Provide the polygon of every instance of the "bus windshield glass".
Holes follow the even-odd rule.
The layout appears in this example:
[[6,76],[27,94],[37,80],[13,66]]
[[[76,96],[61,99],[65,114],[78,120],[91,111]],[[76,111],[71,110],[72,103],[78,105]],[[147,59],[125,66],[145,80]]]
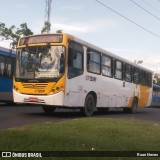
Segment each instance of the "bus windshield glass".
[[16,75],[16,79],[27,80],[32,80],[36,81],[37,79],[37,82],[41,80],[54,81],[55,79],[59,79],[63,75],[64,71],[65,55],[65,48],[62,46],[30,46],[25,48],[17,50],[17,56]]

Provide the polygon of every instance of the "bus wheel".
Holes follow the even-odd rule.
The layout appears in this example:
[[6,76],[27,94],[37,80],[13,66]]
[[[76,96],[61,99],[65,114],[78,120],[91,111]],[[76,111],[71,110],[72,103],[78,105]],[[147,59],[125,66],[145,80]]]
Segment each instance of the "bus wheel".
[[90,93],[89,96],[88,94],[85,100],[85,104],[83,110],[83,112],[85,116],[92,116],[93,113],[96,106],[94,98]]
[[134,113],[133,114],[137,112],[138,104],[138,102],[136,98],[134,98],[132,102],[131,108],[130,109],[130,113]]
[[52,106],[43,105],[42,108],[44,112],[48,114],[52,114],[55,110],[57,108],[53,108]]

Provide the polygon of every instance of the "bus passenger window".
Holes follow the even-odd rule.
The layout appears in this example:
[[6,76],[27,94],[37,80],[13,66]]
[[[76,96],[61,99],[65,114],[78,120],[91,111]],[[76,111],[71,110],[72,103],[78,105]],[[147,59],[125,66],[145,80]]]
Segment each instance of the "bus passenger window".
[[153,96],[156,96],[156,93],[153,89]]
[[139,84],[140,80],[139,76],[140,78],[140,70],[138,68],[134,67],[133,70],[133,83],[138,84]]
[[122,75],[123,72],[121,71],[123,71],[122,62],[118,61],[115,61],[115,78],[118,79],[122,80],[123,76],[122,78],[123,73]]
[[158,92],[158,97],[160,97],[160,92],[158,90],[157,94]]
[[73,62],[73,67],[78,69],[81,70],[82,70],[82,53],[78,52],[74,53],[76,54],[76,57],[74,57]]
[[13,74],[12,73],[12,59],[11,58],[7,58],[6,61],[6,75],[8,78],[12,78]]
[[3,77],[5,73],[4,74],[5,70],[5,58],[1,56],[0,57],[0,77]]
[[87,58],[87,71],[92,73],[99,74],[101,73],[100,68],[101,67],[100,64],[100,53],[96,53],[98,52],[88,50],[87,53],[88,51]]
[[71,42],[69,46],[68,55],[68,78],[70,79],[78,76],[83,74],[83,47],[81,45],[77,44]]
[[140,81],[142,85],[146,85],[146,72],[142,70],[141,69],[140,80]]
[[104,55],[102,55],[102,75],[110,77],[112,77],[112,59]]
[[132,82],[132,66],[128,64],[125,64],[125,81],[130,82]]
[[147,73],[147,86],[150,87],[152,86],[152,74],[151,73]]

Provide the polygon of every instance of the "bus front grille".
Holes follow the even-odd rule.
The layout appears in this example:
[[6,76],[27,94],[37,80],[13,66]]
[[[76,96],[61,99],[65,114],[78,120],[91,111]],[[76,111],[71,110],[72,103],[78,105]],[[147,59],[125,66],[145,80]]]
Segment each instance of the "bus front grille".
[[45,89],[43,88],[47,87],[48,84],[46,83],[22,83],[23,88],[27,88],[40,89]]

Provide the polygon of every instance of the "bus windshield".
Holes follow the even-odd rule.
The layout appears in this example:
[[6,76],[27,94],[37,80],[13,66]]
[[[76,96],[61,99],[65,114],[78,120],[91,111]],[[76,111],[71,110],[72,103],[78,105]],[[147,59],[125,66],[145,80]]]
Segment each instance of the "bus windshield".
[[47,45],[49,46],[30,46],[22,49],[18,49],[17,52],[17,56],[16,75],[16,79],[23,80],[34,81],[32,80],[39,82],[40,80],[54,81],[55,79],[59,79],[63,75],[64,71],[65,59],[65,48],[62,46],[51,46]]

